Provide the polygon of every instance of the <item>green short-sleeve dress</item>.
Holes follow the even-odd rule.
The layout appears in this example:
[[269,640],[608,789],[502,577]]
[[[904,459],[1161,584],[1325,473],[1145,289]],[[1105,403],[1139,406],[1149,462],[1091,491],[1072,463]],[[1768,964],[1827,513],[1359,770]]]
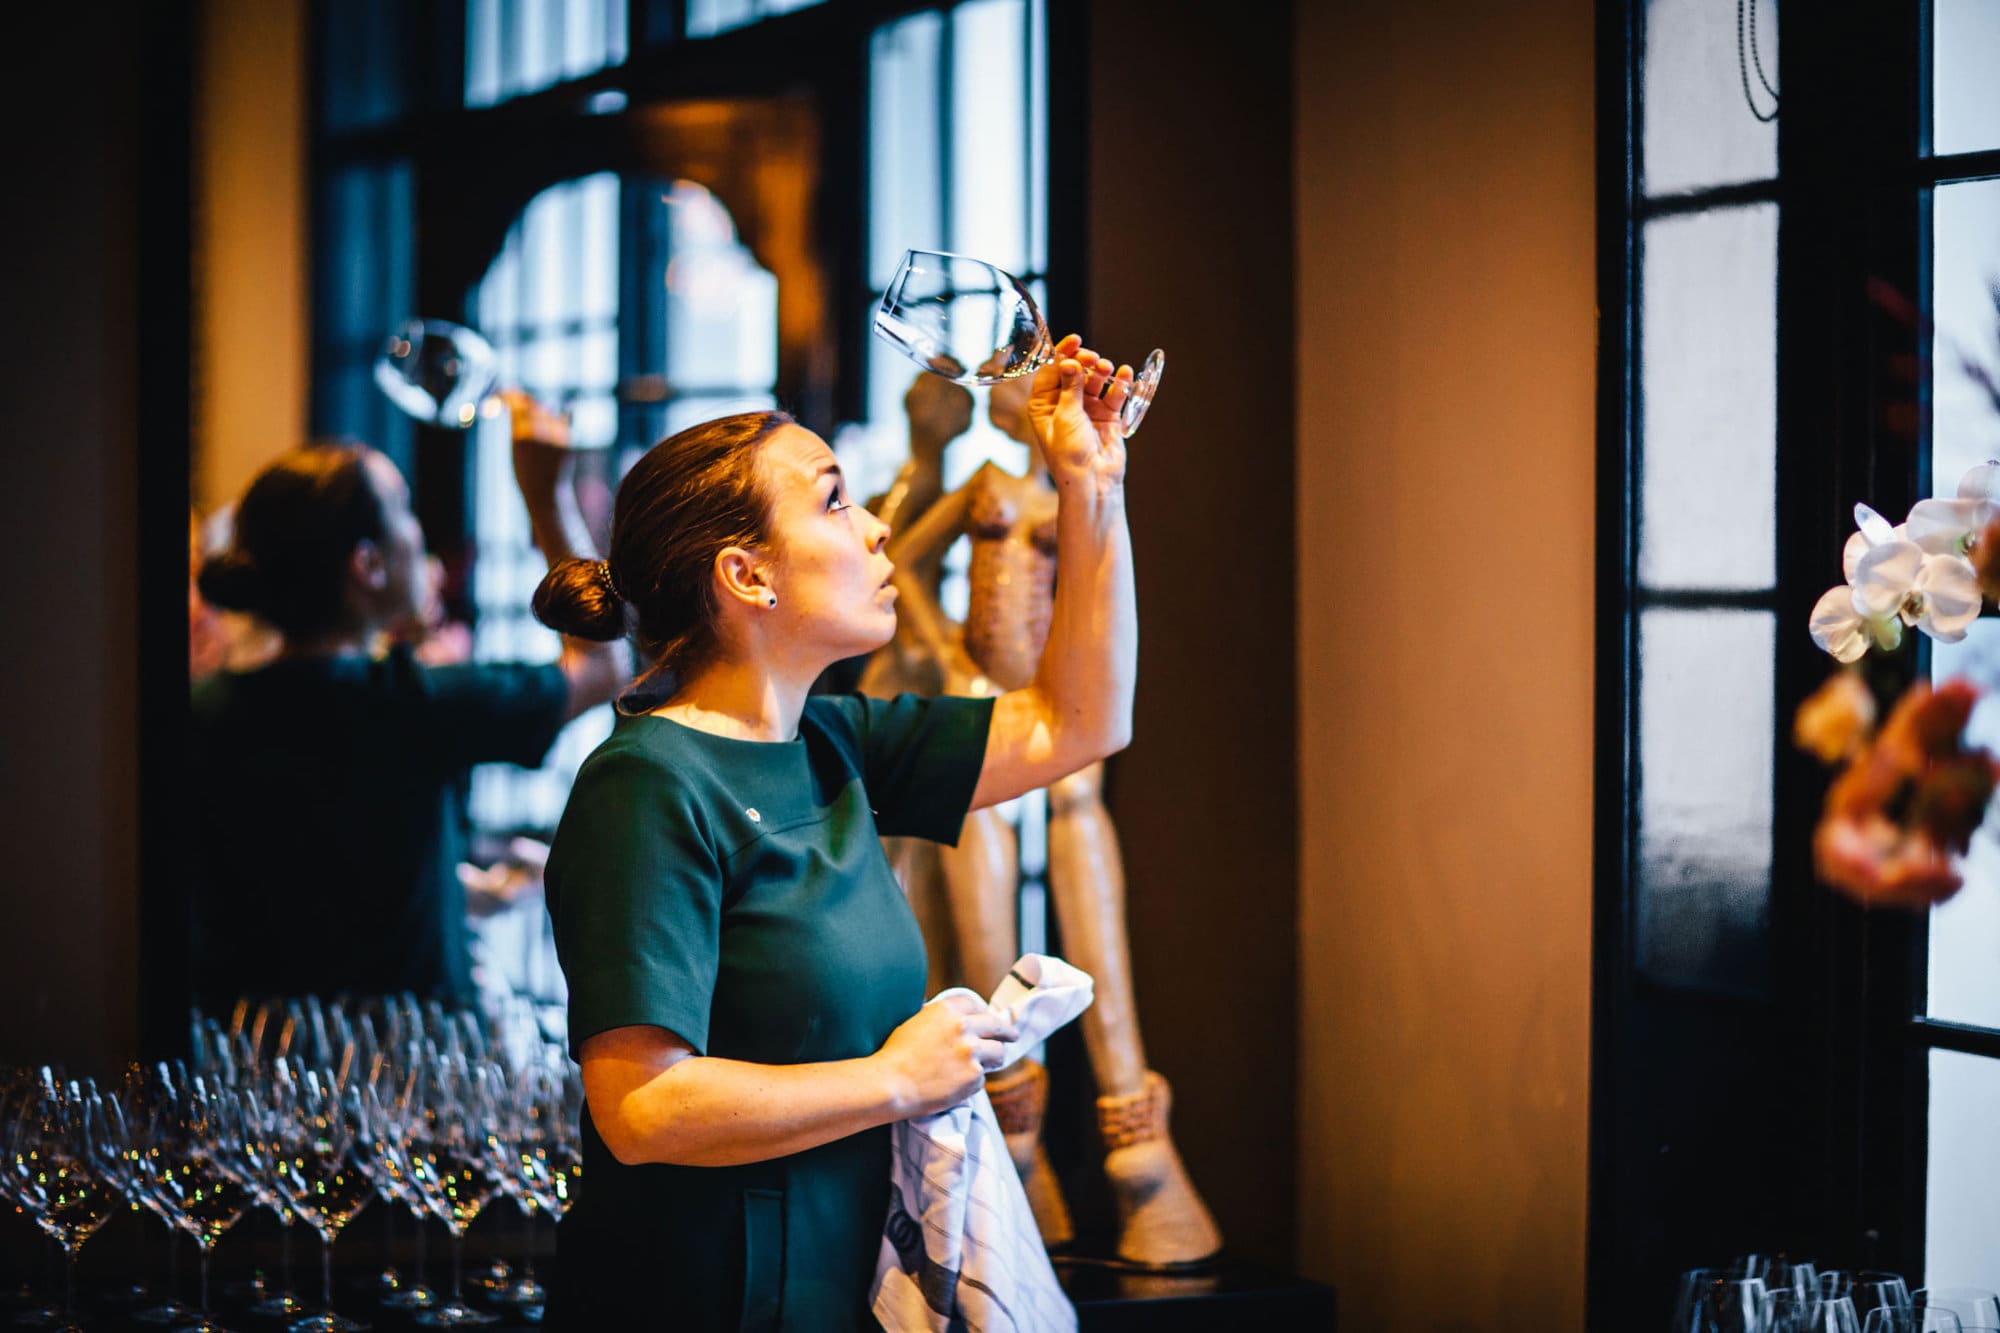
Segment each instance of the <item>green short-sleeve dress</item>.
[[[923,940],[878,842],[886,834],[955,842],[980,775],[992,700],[815,696],[808,700],[794,741],[763,743],[720,737],[651,715],[626,718],[582,767],[554,841],[545,881],[568,989],[571,1050],[608,1028],[650,1024],[675,1032],[700,1054],[770,1064],[836,1061],[869,1055],[923,1003],[926,970]],[[866,1301],[888,1200],[889,1134],[886,1126],[784,1158],[729,1168],[618,1164],[584,1113],[584,1163],[576,1200],[561,1227],[557,1283],[549,1313],[564,1329],[873,1329]]]

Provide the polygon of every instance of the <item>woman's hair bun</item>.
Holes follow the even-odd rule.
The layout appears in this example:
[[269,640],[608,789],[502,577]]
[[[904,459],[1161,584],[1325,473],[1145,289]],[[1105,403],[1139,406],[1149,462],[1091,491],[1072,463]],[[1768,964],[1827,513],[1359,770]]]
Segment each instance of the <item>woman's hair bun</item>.
[[265,610],[267,587],[262,570],[255,560],[245,552],[232,548],[208,556],[202,564],[197,579],[197,585],[203,599],[212,605],[229,610],[258,614]]
[[626,603],[615,590],[605,562],[572,558],[559,562],[541,580],[532,597],[532,611],[539,622],[563,634],[599,642],[610,642],[627,633]]

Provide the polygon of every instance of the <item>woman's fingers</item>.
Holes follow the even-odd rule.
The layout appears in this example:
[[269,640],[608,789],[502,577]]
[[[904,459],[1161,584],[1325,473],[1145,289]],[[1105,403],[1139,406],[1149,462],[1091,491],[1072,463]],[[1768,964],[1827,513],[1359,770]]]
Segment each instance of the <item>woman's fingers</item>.
[[1000,1068],[1004,1057],[1004,1047],[999,1041],[981,1041],[975,1044],[974,1051],[977,1062],[982,1069],[989,1073]]
[[964,1030],[970,1036],[982,1039],[995,1038],[1004,1042],[1018,1039],[1018,1026],[1011,1014],[998,1012],[987,1009],[967,1015]]

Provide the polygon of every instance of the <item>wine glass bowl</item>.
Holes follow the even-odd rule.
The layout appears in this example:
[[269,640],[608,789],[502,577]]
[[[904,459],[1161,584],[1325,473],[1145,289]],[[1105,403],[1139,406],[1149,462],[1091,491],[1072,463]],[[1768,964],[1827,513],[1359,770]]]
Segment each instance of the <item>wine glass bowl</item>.
[[496,385],[499,365],[491,344],[474,330],[445,320],[411,318],[386,339],[373,365],[375,383],[399,408],[422,422],[449,429],[467,429],[476,422],[481,406]]
[[[1055,343],[1030,290],[1019,278],[984,260],[946,252],[907,249],[875,313],[873,331],[919,366],[963,385],[989,385],[1031,374],[1054,358]],[[1156,393],[1164,367],[1164,353],[1156,348],[1144,363],[1119,411],[1121,430],[1127,438],[1137,430]]]

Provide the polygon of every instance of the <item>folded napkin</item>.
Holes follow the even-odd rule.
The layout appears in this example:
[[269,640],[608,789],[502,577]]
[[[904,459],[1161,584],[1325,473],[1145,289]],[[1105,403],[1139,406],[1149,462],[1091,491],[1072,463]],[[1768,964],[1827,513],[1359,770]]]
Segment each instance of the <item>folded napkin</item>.
[[[889,1333],[1075,1330],[1076,1316],[1051,1267],[1027,1198],[984,1088],[949,1110],[897,1123],[893,1131],[891,1203],[879,1256],[871,1310]],[[1056,958],[1029,953],[1016,963],[988,1001],[992,1010],[1011,1011],[1020,1035],[1004,1048],[1001,1069],[1013,1063],[1092,1004],[1094,982],[1088,974]],[[960,994],[978,996],[955,987],[932,1000]]]

